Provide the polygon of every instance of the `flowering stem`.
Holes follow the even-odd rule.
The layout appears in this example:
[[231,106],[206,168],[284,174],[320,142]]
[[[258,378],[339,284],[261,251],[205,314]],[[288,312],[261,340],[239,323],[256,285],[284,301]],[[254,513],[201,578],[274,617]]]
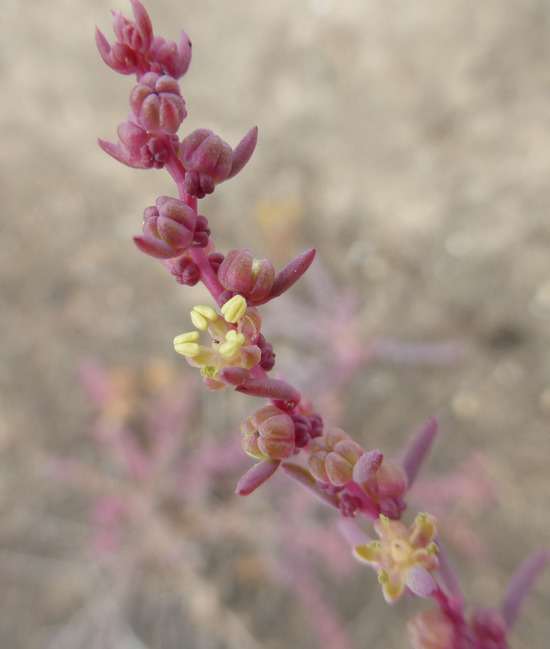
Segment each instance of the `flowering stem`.
[[186,172],[174,149],[172,142],[167,136],[164,135],[163,142],[168,151],[168,157],[165,166],[166,169],[175,182],[178,188],[180,199],[191,207],[197,212],[197,202],[196,197],[192,197],[187,194],[184,189],[184,184]]
[[[205,385],[213,391],[230,386],[239,393],[271,401],[242,422],[243,449],[258,461],[240,480],[236,493],[249,495],[282,466],[285,473],[349,519],[361,514],[372,521],[381,540],[354,546],[356,557],[377,567],[386,600],[396,602],[406,589],[420,597],[430,597],[437,605],[436,618],[426,617],[417,622],[415,646],[424,649],[434,646],[431,633],[446,628],[456,637],[475,638],[475,648],[495,647],[495,632],[503,639],[516,618],[521,601],[548,560],[548,553],[540,552],[522,566],[498,614],[504,622],[480,613],[470,624],[464,617],[464,597],[448,557],[437,535],[437,520],[429,514],[419,514],[410,529],[399,522],[407,504],[405,499],[435,437],[438,424],[431,419],[415,437],[401,463],[384,460],[381,450],[365,451],[350,435],[338,428],[324,429],[323,421],[305,395],[284,380],[267,376],[276,361],[273,348],[261,331],[262,320],[257,308],[283,294],[305,273],[313,261],[316,249],[306,250],[276,275],[270,259],[256,259],[249,248],[232,249],[225,255],[216,251],[207,219],[198,213],[198,200],[241,171],[253,153],[257,140],[257,127],[252,128],[234,149],[209,129],[197,129],[180,141],[176,134],[188,111],[177,80],[185,74],[191,59],[191,43],[183,31],[178,45],[154,35],[149,17],[139,0],[130,0],[137,21],[127,21],[119,11],[114,15],[115,33],[120,41],[112,47],[100,31],[96,29],[96,42],[104,62],[120,74],[136,74],[137,83],[130,95],[131,117],[118,127],[119,144],[99,140],[100,146],[115,159],[134,168],[165,167],[177,186],[179,199],[163,196],[144,211],[143,234],[133,239],[140,250],[164,262],[181,285],[193,286],[201,280],[221,310],[221,315],[209,305],[196,305],[190,315],[196,331],[183,333],[174,340],[175,349],[193,366],[200,368]],[[200,331],[211,334],[212,347],[199,344]],[[302,452],[307,466],[284,461]],[[352,356],[362,353],[351,348]],[[447,642],[436,646],[452,647]]]
[[[197,204],[197,197],[187,193],[184,188],[184,184],[186,172],[181,162],[175,152],[172,143],[169,138],[165,137],[165,143],[169,151],[169,155],[165,167],[177,185],[180,199],[194,210],[196,215],[198,213]],[[223,288],[213,270],[203,249],[197,248],[191,248],[188,253],[199,269],[201,280],[209,291],[219,306],[222,304],[220,298]]]
[[201,276],[201,280],[219,306],[221,306],[222,302],[220,298],[221,294],[224,290],[211,266],[203,249],[199,248],[192,248],[188,251],[190,256],[200,269]]

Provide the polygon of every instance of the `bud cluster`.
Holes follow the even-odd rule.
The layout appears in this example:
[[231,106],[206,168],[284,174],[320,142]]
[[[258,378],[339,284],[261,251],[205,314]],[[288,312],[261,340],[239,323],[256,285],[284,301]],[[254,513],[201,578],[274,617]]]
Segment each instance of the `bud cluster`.
[[169,259],[179,256],[191,246],[204,247],[208,244],[208,225],[205,217],[198,216],[194,210],[187,204],[177,199],[161,195],[156,201],[156,206],[145,208],[143,224],[143,235],[134,237],[134,241],[140,250],[154,257],[161,259]]

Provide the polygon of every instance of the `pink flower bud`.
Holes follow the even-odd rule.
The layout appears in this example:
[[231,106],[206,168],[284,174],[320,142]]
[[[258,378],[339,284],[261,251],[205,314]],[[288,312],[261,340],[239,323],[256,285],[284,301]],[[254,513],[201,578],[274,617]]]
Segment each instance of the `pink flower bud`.
[[273,285],[275,274],[273,265],[268,259],[254,260],[252,251],[248,248],[230,250],[221,264],[218,273],[218,279],[224,288],[239,293],[253,301],[262,299],[270,292]]
[[215,185],[227,179],[232,177],[242,169],[253,153],[257,139],[257,128],[253,128],[243,139],[234,152],[228,144],[210,130],[206,129],[197,129],[184,139],[180,145],[179,156],[182,163],[187,172],[183,187],[187,193],[201,198],[205,195],[213,192]]
[[232,160],[232,152],[231,147],[218,136],[208,129],[196,129],[181,142],[179,153],[184,169],[209,175],[214,183],[220,182],[226,178],[231,168]]
[[298,414],[291,415],[295,428],[295,444],[296,448],[303,448],[310,440],[311,422],[304,415]]
[[407,507],[406,501],[401,496],[394,496],[396,497],[381,498],[379,504],[380,514],[384,515],[388,518],[394,520],[399,520],[403,512]]
[[193,247],[203,248],[207,246],[209,242],[209,238],[210,232],[208,224],[208,220],[202,215],[198,215],[196,219],[196,223],[195,227],[194,236],[192,244]]
[[184,190],[191,196],[195,196],[200,199],[204,197],[205,195],[213,193],[215,185],[212,179],[208,174],[191,170],[188,170],[185,176],[184,185]]
[[131,0],[135,18],[135,22],[126,19],[120,11],[113,14],[113,28],[118,41],[111,47],[104,35],[96,27],[96,41],[100,54],[107,65],[116,71],[123,74],[142,73],[148,71],[147,55],[153,42],[153,34],[151,21],[143,5],[137,0]]
[[313,476],[321,482],[337,486],[343,486],[352,480],[353,468],[363,452],[359,444],[352,439],[346,432],[338,428],[330,428],[323,435],[312,440],[310,447],[310,456],[308,460],[308,466]]
[[[149,133],[135,121],[135,116],[131,115],[127,122],[121,123],[118,128],[119,143],[115,144],[98,138],[99,146],[107,153],[120,162],[130,167],[139,169],[160,168],[164,167],[169,155],[166,143],[154,135]],[[177,138],[172,136],[173,141]]]
[[96,41],[98,49],[105,63],[118,72],[124,74],[136,73],[139,79],[141,75],[151,72],[170,76],[177,80],[184,75],[189,66],[191,58],[191,43],[185,31],[181,30],[179,44],[153,35],[152,25],[149,16],[139,0],[131,0],[135,21],[131,21],[125,18],[120,11],[113,13],[113,28],[118,41],[111,46],[103,34],[96,27]]
[[383,454],[377,450],[373,450],[363,454],[354,467],[353,474],[353,480],[358,483],[363,483],[373,477],[373,476],[380,467],[383,459]]
[[164,141],[161,139],[151,135],[149,137],[146,148],[149,154],[151,163],[154,168],[159,169],[164,167],[169,157],[169,152]]
[[188,256],[183,256],[176,260],[170,268],[171,273],[175,276],[176,280],[179,284],[190,286],[195,286],[200,279],[200,269]]
[[178,44],[172,41],[166,40],[160,37],[155,37],[152,45],[150,54],[151,70],[162,73],[167,74],[176,79],[181,78],[186,72],[189,66],[191,60],[192,48],[191,42],[185,31],[181,30],[179,42]]
[[104,62],[115,71],[121,74],[131,74],[137,71],[137,55],[128,45],[121,43],[116,43],[111,46],[102,32],[96,27],[95,37],[97,46],[100,54]]
[[311,425],[311,430],[310,434],[312,438],[320,437],[323,433],[323,421],[322,416],[318,413],[312,413],[309,418]]
[[396,462],[391,461],[387,461],[382,463],[362,485],[365,491],[372,500],[379,503],[386,499],[393,499],[402,497],[406,493],[408,485],[407,476],[402,466]]
[[274,367],[275,361],[275,355],[273,351],[273,346],[271,343],[267,342],[263,334],[260,333],[256,342],[256,345],[260,348],[261,352],[260,365],[264,370],[269,371]]
[[130,95],[130,105],[139,123],[149,132],[162,131],[172,134],[176,133],[181,123],[186,116],[185,102],[181,96],[179,85],[175,79],[167,75],[160,75],[154,72],[149,72],[142,76],[138,85],[133,88]]
[[196,217],[195,211],[188,205],[177,199],[166,196],[160,196],[156,202],[156,207],[150,206],[144,212],[143,236],[134,238],[136,245],[144,252],[158,258],[169,259],[179,255],[192,244],[195,229]]
[[131,3],[135,18],[135,22],[130,21],[124,17],[120,11],[114,13],[113,22],[113,27],[115,34],[121,43],[127,44],[131,49],[143,52],[147,52],[151,46],[153,35],[152,24],[149,16],[143,5],[137,0],[131,0]]
[[290,416],[275,406],[270,405],[259,409],[241,423],[241,431],[244,437],[242,444],[246,453],[259,459],[281,460],[291,456],[295,447],[295,433],[294,424]]
[[149,138],[149,134],[138,124],[132,121],[122,122],[118,127],[117,132],[119,137],[121,150],[124,156],[132,162],[142,161],[149,166],[152,166],[150,153],[147,148]]
[[223,253],[219,252],[213,252],[208,255],[208,260],[213,271],[214,271],[216,274],[224,258]]

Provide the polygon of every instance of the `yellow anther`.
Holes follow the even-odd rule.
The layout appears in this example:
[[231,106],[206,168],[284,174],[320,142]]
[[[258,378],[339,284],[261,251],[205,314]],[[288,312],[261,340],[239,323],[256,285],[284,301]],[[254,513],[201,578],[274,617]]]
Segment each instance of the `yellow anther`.
[[174,346],[182,343],[197,343],[199,339],[199,334],[197,331],[184,333],[179,335],[174,338]]
[[211,365],[207,365],[202,367],[201,368],[200,372],[203,377],[213,378],[217,377],[219,373],[219,369],[216,367]]
[[197,344],[199,339],[199,334],[196,330],[192,332],[184,333],[174,338],[174,347],[177,352],[185,356],[190,357],[197,356],[200,352],[200,346]]
[[219,352],[223,355],[229,358],[233,357],[239,353],[240,349],[245,342],[245,337],[242,333],[238,333],[234,330],[230,330],[226,336],[226,341],[219,348]]
[[439,553],[439,549],[436,543],[432,541],[433,542],[430,542],[426,548],[426,551],[428,555],[435,555]]
[[378,541],[371,541],[367,543],[359,546],[354,547],[354,553],[356,557],[366,562],[371,563],[376,563],[380,560],[381,543]]
[[190,313],[193,325],[198,329],[204,331],[208,328],[210,322],[215,322],[218,318],[218,314],[212,307],[205,305],[196,305]]
[[378,572],[378,580],[380,584],[384,584],[388,582],[390,577],[388,571],[384,569],[380,569]]
[[420,530],[426,533],[431,533],[434,528],[435,523],[435,519],[427,513],[419,513],[415,519],[415,526]]
[[235,295],[221,307],[221,312],[226,322],[235,323],[239,321],[245,314],[247,306],[246,299],[240,295]]

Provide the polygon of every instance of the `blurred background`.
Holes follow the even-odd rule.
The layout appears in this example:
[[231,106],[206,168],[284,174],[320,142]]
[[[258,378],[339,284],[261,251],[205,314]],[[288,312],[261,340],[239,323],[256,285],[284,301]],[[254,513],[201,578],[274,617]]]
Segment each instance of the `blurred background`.
[[[497,607],[515,567],[549,541],[550,310],[550,8],[545,0],[415,0],[151,1],[147,4],[156,34],[176,40],[183,26],[193,40],[193,62],[181,85],[189,114],[179,134],[207,126],[234,146],[252,125],[259,125],[259,147],[245,171],[201,202],[219,250],[248,246],[280,267],[312,245],[319,251],[311,272],[288,294],[263,310],[265,333],[277,350],[277,368],[308,392],[328,423],[344,428],[364,445],[394,457],[427,419],[437,416],[442,430],[410,509],[436,511],[470,603]],[[239,422],[258,404],[234,393],[205,393],[197,373],[172,351],[172,337],[189,329],[189,308],[208,299],[203,290],[180,288],[162,265],[138,252],[130,237],[140,232],[143,209],[174,189],[166,172],[128,170],[97,148],[96,137],[115,140],[117,123],[126,120],[133,79],[119,76],[103,64],[93,43],[95,23],[112,40],[110,8],[132,14],[127,0],[0,0],[1,148],[2,171],[0,441],[0,645],[12,649],[318,648],[354,649],[408,646],[406,623],[423,604],[413,600],[386,607],[374,572],[352,562],[330,516],[279,477],[245,500],[232,495],[238,478],[252,463],[239,451]],[[550,581],[546,572],[527,601],[511,640],[518,649],[545,647],[550,633]],[[454,489],[437,481],[452,472]]]

